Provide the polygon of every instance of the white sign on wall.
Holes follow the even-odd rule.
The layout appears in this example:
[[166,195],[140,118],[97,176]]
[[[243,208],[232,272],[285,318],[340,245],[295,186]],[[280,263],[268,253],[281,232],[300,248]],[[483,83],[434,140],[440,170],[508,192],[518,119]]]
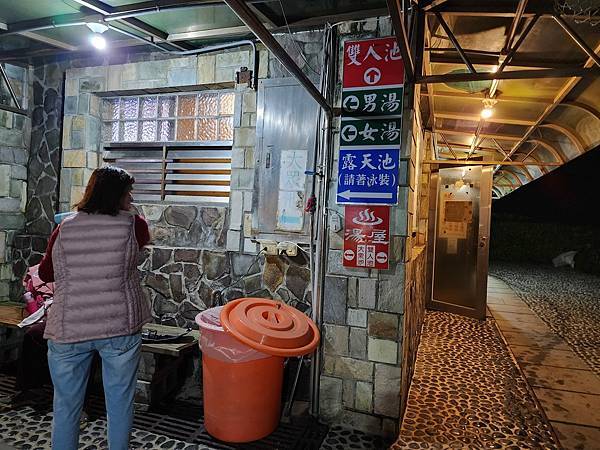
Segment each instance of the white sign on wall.
[[307,152],[304,150],[285,150],[281,151],[280,168],[279,191],[277,214],[277,228],[286,231],[302,231],[304,223],[304,196],[306,180],[305,172],[307,163]]

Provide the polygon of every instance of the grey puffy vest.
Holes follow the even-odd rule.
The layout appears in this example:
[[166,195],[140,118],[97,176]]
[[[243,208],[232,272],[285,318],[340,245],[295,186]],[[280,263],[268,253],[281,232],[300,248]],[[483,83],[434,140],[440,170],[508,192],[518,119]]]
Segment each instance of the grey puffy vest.
[[116,216],[80,212],[62,222],[52,252],[55,279],[54,303],[49,309],[44,337],[60,343],[70,343],[132,334],[138,332],[151,318],[149,307],[142,293],[137,267],[139,249],[135,236],[133,215],[123,212]]

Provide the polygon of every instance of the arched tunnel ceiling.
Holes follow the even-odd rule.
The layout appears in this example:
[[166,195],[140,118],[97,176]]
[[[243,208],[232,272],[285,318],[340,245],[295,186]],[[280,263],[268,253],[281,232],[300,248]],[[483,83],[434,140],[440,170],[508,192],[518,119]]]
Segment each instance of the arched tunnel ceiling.
[[[584,77],[513,79],[445,84],[428,84],[421,91],[421,110],[433,135],[434,151],[438,159],[477,159],[523,163],[523,166],[496,166],[494,178],[494,197],[500,197],[550,172],[559,166],[585,153],[600,144],[600,79],[593,75]],[[596,63],[563,29],[547,7],[550,2],[516,0],[504,2],[506,11],[502,13],[488,13],[478,4],[462,0],[448,0],[431,9],[426,17],[424,65],[425,76],[470,72],[436,15],[440,14],[476,72],[495,72],[510,49],[517,48],[504,69],[505,73],[516,70],[576,67],[593,67]],[[587,23],[576,23],[570,16],[561,16],[596,55],[600,53],[600,28]],[[480,118],[485,98],[494,99],[493,114],[487,121]],[[541,10],[540,17],[530,25],[536,12]],[[522,15],[517,14],[520,5],[524,7]]]

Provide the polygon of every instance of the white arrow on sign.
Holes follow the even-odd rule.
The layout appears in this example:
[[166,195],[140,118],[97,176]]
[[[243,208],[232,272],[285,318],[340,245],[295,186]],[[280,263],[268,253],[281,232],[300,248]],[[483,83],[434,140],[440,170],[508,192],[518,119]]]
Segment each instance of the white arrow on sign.
[[350,189],[337,194],[338,196],[348,200],[351,198],[361,198],[384,199],[392,199],[394,194],[390,193],[380,192],[382,193],[374,192],[351,192]]

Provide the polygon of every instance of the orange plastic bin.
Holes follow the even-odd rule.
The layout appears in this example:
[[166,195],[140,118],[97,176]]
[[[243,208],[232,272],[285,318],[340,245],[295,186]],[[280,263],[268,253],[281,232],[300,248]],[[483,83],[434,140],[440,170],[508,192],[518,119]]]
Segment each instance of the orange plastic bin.
[[275,430],[279,422],[281,407],[281,395],[283,376],[283,362],[285,357],[302,355],[312,352],[319,343],[319,333],[315,324],[303,313],[278,301],[259,298],[242,298],[231,302],[223,307],[211,308],[197,315],[196,320],[200,327],[201,334],[200,345],[202,351],[204,407],[205,427],[208,433],[220,440],[228,442],[249,442],[263,438]]

